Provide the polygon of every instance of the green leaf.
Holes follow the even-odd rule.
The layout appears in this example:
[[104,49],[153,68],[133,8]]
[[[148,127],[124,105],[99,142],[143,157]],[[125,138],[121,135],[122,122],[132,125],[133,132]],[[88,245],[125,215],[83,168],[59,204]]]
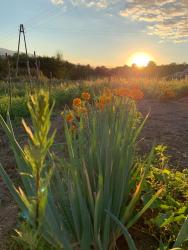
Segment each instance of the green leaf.
[[128,244],[130,250],[137,250],[137,249],[133,240],[126,227],[114,216],[111,212],[107,211],[106,212],[112,219],[121,229],[126,240]]
[[173,246],[174,248],[179,247],[181,247],[183,243],[187,240],[188,240],[188,219],[187,217],[184,223],[181,228],[176,240]]

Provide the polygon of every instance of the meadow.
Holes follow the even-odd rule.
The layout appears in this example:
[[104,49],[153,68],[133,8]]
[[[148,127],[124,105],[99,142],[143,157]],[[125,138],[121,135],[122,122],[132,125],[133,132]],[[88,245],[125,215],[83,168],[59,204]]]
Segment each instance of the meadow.
[[[148,153],[143,153],[137,150],[142,137],[142,132],[147,124],[150,114],[143,115],[138,109],[139,104],[144,100],[160,103],[168,105],[188,96],[188,79],[170,81],[155,79],[133,79],[127,80],[115,78],[91,81],[65,82],[58,82],[32,83],[32,90],[26,82],[13,83],[10,89],[7,83],[0,82],[0,134],[10,146],[14,154],[13,167],[10,174],[9,167],[5,159],[0,167],[0,174],[19,210],[16,216],[16,224],[9,231],[3,244],[4,249],[42,250],[51,249],[80,250],[149,249],[158,250],[187,249],[188,231],[188,169],[178,169],[176,165],[169,164],[170,157],[167,153],[166,145],[158,145],[153,142]],[[9,204],[1,199],[0,212]],[[14,132],[15,127],[24,127],[18,134]],[[23,143],[18,139],[20,135],[25,138]]]

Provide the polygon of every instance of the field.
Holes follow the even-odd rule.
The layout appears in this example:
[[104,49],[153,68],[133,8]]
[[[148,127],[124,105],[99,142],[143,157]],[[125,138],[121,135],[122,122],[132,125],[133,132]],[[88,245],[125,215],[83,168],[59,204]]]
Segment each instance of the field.
[[[1,249],[82,249],[86,250],[93,249],[97,250],[118,249],[151,249],[155,250],[188,249],[187,243],[188,187],[188,144],[187,140],[188,132],[188,80],[174,81],[139,79],[127,80],[112,78],[92,81],[68,82],[46,82],[41,84],[33,83],[31,90],[25,82],[14,83],[11,88],[4,82],[0,82],[0,162],[3,166],[0,171],[1,176],[0,183],[0,231]],[[14,135],[11,128],[10,121],[6,120],[8,107]],[[54,139],[52,134],[55,129]]]

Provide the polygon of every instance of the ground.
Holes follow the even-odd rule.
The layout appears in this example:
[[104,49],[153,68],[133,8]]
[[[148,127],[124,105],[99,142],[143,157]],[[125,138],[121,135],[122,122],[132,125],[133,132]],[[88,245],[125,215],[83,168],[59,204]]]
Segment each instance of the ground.
[[[149,99],[143,100],[138,103],[138,110],[145,116],[149,111],[150,114],[141,135],[142,140],[139,145],[143,153],[148,152],[153,144],[154,143],[168,145],[168,153],[171,157],[170,164],[172,168],[185,169],[188,165],[188,97],[177,100],[164,102]],[[0,198],[1,202],[0,209],[0,249],[5,250],[5,241],[8,234],[15,224],[18,210],[1,179],[0,180]],[[15,178],[14,158],[10,148],[9,148],[7,140],[1,128],[0,130],[0,161],[8,171],[11,177]],[[61,141],[62,127],[58,124],[61,124],[61,117],[58,117],[53,123],[53,127],[58,127],[58,138],[57,142]],[[18,125],[15,129],[15,134],[22,143],[26,140],[23,136],[23,131]]]
[[153,143],[158,144],[162,144],[167,145],[168,149],[168,153],[170,156],[170,165],[174,168],[183,169],[188,167],[188,105],[188,97],[186,97],[181,99],[173,101],[164,102],[160,102],[155,100],[142,100],[138,105],[138,109],[145,115],[150,112],[149,117],[142,132],[142,136],[143,140],[141,143],[141,147],[143,152],[147,152],[152,148]]

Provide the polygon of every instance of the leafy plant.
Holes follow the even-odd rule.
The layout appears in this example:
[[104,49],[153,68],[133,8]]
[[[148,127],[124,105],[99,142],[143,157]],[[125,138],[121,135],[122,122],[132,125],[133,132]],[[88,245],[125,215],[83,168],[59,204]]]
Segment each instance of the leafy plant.
[[27,223],[53,247],[69,250],[78,248],[83,250],[94,249],[104,250],[109,249],[115,249],[116,241],[122,233],[118,225],[112,222],[109,216],[105,211],[107,210],[129,229],[135,223],[157,198],[163,190],[158,190],[141,209],[140,199],[144,183],[152,160],[153,150],[144,163],[136,162],[136,155],[135,150],[137,138],[145,122],[138,124],[138,115],[134,103],[128,99],[122,98],[116,98],[101,110],[92,105],[89,105],[87,114],[81,115],[76,124],[76,132],[70,129],[69,124],[64,120],[65,133],[68,155],[60,158],[49,152],[50,147],[53,142],[54,134],[50,136],[50,117],[52,109],[49,105],[49,95],[43,91],[34,96],[31,96],[28,105],[32,120],[32,128],[22,122],[29,138],[28,144],[23,150],[16,140],[9,117],[6,123],[1,115],[0,122],[6,133],[14,152],[16,161],[22,182],[22,187],[16,188],[1,165],[0,173],[14,197],[20,208],[26,215]]
[[176,240],[177,236],[182,225],[187,217],[188,213],[188,208],[187,204],[188,198],[188,176],[186,168],[183,172],[173,170],[168,167],[168,157],[165,152],[166,148],[162,145],[159,145],[155,151],[156,153],[156,157],[154,161],[154,165],[148,175],[145,184],[145,190],[148,190],[148,192],[142,196],[143,202],[147,202],[153,195],[159,188],[164,187],[164,191],[155,201],[152,205],[150,213],[150,218],[146,217],[145,222],[148,226],[151,233],[164,242],[171,244]]
[[183,250],[187,249],[187,247],[185,248],[184,244],[188,239],[188,218],[186,218],[179,232],[174,244],[173,243],[173,248],[169,248],[169,244],[163,244],[163,242],[160,243],[159,250]]

